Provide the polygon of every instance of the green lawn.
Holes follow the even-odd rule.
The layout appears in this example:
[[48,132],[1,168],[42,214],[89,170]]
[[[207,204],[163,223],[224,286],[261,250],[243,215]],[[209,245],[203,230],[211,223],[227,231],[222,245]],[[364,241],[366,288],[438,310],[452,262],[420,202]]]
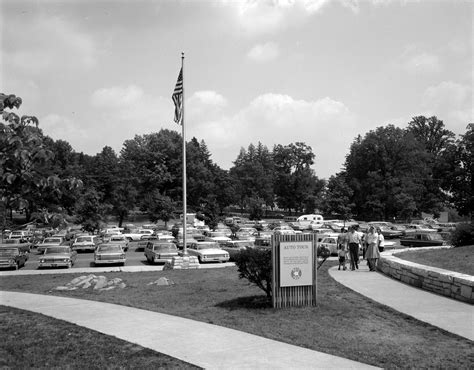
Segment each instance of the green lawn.
[[[236,268],[189,270],[177,270],[148,273],[117,273],[105,274],[108,278],[121,277],[127,285],[126,289],[98,292],[91,289],[59,292],[52,290],[56,286],[65,285],[78,275],[9,276],[0,278],[2,289],[7,290],[59,295],[115,303],[189,318],[240,330],[272,339],[387,368],[469,368],[472,364],[472,342],[397,312],[356,293],[334,281],[326,271],[334,262],[327,262],[318,272],[318,307],[290,308],[278,310],[271,308],[260,290],[239,279]],[[162,276],[170,279],[176,283],[171,286],[146,285]],[[92,356],[75,365],[94,363]],[[57,362],[54,366],[60,366],[61,362]]]
[[474,246],[465,246],[449,249],[430,249],[404,252],[397,254],[396,257],[406,260],[424,265],[440,268],[474,276]]

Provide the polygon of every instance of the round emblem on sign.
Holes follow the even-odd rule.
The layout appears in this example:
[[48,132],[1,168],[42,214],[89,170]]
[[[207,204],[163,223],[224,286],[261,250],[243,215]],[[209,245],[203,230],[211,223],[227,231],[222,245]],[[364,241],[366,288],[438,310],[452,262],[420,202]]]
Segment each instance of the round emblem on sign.
[[300,268],[296,267],[291,270],[291,277],[296,280],[297,280],[302,276],[302,272]]

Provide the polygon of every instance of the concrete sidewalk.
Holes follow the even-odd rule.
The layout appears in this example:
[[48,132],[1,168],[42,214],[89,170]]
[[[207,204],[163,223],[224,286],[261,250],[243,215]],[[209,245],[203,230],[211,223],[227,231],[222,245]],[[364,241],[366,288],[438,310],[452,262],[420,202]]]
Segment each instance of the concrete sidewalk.
[[118,305],[85,300],[34,294],[0,291],[0,304],[35,312],[70,322],[112,336],[122,339],[207,369],[325,369],[360,369],[373,368],[368,365],[339,357],[272,340],[227,328],[169,315]]
[[340,283],[357,292],[371,299],[417,319],[474,341],[474,306],[469,304],[419,289],[390,278],[379,272],[370,272],[365,261],[361,261],[359,269],[354,271],[346,270],[338,270],[337,266],[328,269],[330,276]]

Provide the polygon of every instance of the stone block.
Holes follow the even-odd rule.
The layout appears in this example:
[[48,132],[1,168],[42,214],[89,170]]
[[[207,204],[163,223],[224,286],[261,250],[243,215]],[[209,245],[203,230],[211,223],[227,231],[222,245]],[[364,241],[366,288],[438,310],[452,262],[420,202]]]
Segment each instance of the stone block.
[[465,298],[470,299],[473,292],[472,288],[464,285],[464,286],[461,287],[461,290],[460,295]]
[[99,276],[98,278],[97,276],[97,281],[94,287],[94,290],[96,290],[104,288],[107,284],[107,280],[105,276]]

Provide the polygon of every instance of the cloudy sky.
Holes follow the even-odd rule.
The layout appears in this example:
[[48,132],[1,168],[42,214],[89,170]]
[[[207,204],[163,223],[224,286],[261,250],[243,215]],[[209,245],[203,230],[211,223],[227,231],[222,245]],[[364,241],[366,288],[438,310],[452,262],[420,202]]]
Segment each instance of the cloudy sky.
[[403,127],[416,115],[437,115],[453,133],[463,134],[468,123],[473,121],[472,99],[473,79],[473,7],[469,1],[348,0],[208,1],[0,0],[0,30],[1,38],[0,83],[2,92],[15,94],[24,98],[20,113],[36,115],[44,132],[53,138],[67,140],[76,151],[94,155],[107,145],[119,153],[125,140],[165,128],[181,132],[181,128],[173,122],[173,105],[171,97],[181,64],[181,52],[185,52],[186,137],[205,141],[212,155],[212,160],[225,169],[230,168],[241,148],[260,141],[271,149],[276,144],[303,142],[312,147],[316,156],[314,168],[318,177],[327,178],[340,170],[351,143],[356,136],[390,123]]

